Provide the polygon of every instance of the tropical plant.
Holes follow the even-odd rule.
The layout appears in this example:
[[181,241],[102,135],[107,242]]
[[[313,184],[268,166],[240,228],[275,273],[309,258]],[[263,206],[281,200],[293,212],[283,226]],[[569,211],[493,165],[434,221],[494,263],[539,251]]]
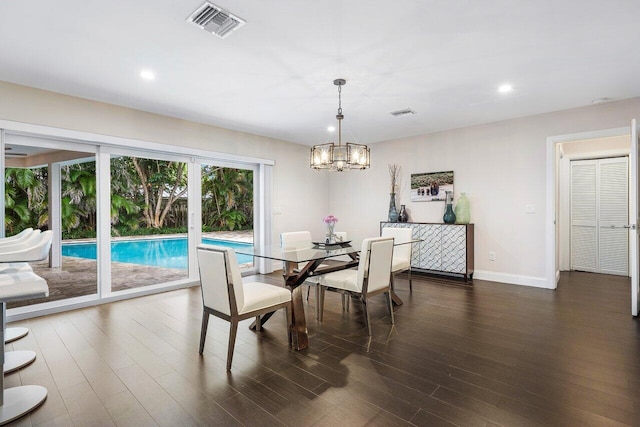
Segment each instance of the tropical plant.
[[25,228],[31,227],[35,228],[43,225],[42,220],[46,220],[47,204],[47,168],[5,168],[5,227],[8,236],[14,234]]
[[241,169],[224,168],[207,165],[202,167],[202,194],[203,226],[208,229],[221,230],[251,229],[253,225],[253,171]]
[[142,207],[143,219],[148,228],[161,228],[174,203],[187,193],[187,165],[183,162],[175,162],[129,157],[138,177],[138,182],[144,198]]

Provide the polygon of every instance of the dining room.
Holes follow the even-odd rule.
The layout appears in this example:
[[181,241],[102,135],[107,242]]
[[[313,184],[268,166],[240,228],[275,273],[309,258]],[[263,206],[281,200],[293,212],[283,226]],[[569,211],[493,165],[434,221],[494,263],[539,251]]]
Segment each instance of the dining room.
[[[312,5],[278,1],[261,4],[193,2],[35,2],[0,3],[0,167],[5,172],[0,257],[5,372],[0,397],[0,424],[19,425],[636,425],[640,424],[638,299],[637,160],[640,62],[630,55],[638,36],[633,1],[616,5],[572,0],[565,4],[463,5],[407,2],[398,15],[401,25],[389,25],[389,14],[363,0]],[[592,230],[582,241],[607,244],[605,231],[620,235],[629,252],[621,275],[576,271],[563,257],[576,242],[563,234],[572,208],[562,144],[598,140],[598,148],[579,155],[581,161],[615,155],[627,158],[625,221]],[[142,242],[155,251],[160,264],[136,264]],[[46,236],[46,255],[34,250],[38,234]],[[28,354],[28,364],[6,369],[18,355]]]

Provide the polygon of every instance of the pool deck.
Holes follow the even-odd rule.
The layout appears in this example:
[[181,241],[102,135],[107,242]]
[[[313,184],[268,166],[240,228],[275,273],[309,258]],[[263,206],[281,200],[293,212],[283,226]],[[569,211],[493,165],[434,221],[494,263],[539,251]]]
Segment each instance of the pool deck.
[[[8,304],[8,308],[95,294],[97,293],[97,264],[95,260],[86,259],[64,256],[61,268],[49,268],[48,260],[36,263],[31,263],[34,272],[42,277],[47,281],[49,288],[49,297],[40,299]],[[183,269],[173,269],[125,263],[111,262],[112,291],[135,288],[187,278],[187,272]],[[253,230],[246,231],[232,231],[203,233],[203,237],[247,243],[253,243]],[[113,238],[113,240],[123,240],[176,237],[185,237],[185,234],[165,235],[140,236]],[[92,242],[96,239],[78,239],[73,242]]]

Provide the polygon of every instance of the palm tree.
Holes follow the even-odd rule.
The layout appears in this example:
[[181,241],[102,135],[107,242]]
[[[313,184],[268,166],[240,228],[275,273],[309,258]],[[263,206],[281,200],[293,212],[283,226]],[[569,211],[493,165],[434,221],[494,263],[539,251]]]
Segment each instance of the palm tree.
[[36,228],[46,224],[47,216],[47,168],[5,168],[5,226],[8,235],[14,234],[25,228],[32,227]]
[[253,172],[249,170],[224,168],[206,165],[202,167],[203,225],[215,229],[231,230],[252,228],[253,223]]

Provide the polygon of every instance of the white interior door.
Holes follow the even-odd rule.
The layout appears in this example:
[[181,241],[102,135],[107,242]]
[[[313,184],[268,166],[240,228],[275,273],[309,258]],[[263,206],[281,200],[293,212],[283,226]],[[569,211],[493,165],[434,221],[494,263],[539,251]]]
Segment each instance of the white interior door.
[[638,138],[639,134],[637,124],[634,118],[631,123],[631,149],[629,159],[630,166],[629,169],[630,173],[629,186],[629,211],[630,216],[629,225],[631,280],[631,311],[633,316],[638,316],[638,310],[639,288],[638,281],[640,273],[638,256],[639,252],[638,226],[638,218],[639,214],[638,203],[639,198],[638,191],[640,187],[639,181],[638,166],[639,149]]
[[597,187],[597,160],[582,160],[571,162],[571,270],[598,272],[598,256],[597,252],[598,242],[598,223],[597,206],[598,198],[596,193]]
[[575,270],[629,276],[629,254],[628,231],[629,216],[628,185],[628,157],[623,157],[589,160],[577,160],[571,162],[571,269]]
[[629,276],[629,259],[628,226],[629,222],[628,201],[628,157],[623,157],[603,159],[598,161],[598,221],[599,225],[598,248],[598,261],[600,273]]

